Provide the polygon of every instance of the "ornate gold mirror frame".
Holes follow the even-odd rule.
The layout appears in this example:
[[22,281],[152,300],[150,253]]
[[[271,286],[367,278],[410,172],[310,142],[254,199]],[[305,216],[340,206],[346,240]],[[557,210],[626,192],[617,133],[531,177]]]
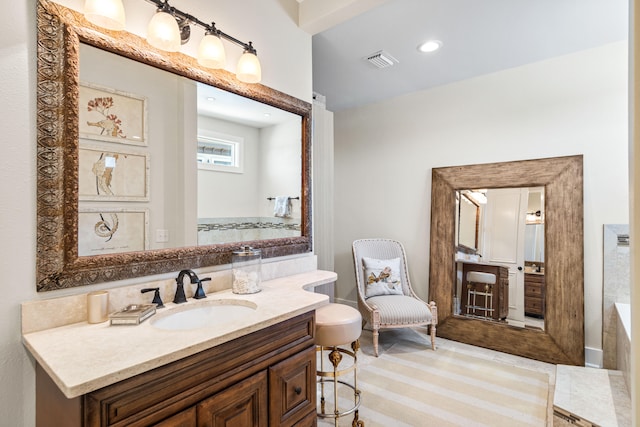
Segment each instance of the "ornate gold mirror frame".
[[[583,228],[583,160],[581,155],[533,160],[438,168],[432,170],[432,192],[429,299],[438,302],[439,315],[438,336],[504,352],[556,364],[584,365],[584,251]],[[452,310],[454,289],[456,285],[455,241],[455,190],[474,188],[507,188],[512,187],[545,187],[545,260],[546,310],[544,331],[513,327],[506,324],[454,316]]]
[[79,84],[79,50],[80,42],[249,98],[301,116],[302,124],[302,146],[301,237],[283,238],[243,242],[261,250],[264,258],[311,252],[312,248],[310,158],[311,104],[259,84],[250,85],[239,82],[232,73],[222,70],[211,71],[200,67],[195,58],[179,53],[167,53],[154,49],[138,36],[125,32],[113,32],[93,26],[79,13],[46,0],[39,0],[37,10],[37,291],[44,291],[118,280],[179,270],[231,263],[231,252],[239,248],[239,244],[227,244],[134,252],[110,255],[78,256],[78,106]]

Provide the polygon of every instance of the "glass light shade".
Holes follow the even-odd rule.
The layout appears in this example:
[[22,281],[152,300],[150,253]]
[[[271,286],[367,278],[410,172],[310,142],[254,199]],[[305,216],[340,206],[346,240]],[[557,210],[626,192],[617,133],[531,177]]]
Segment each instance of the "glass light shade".
[[158,49],[170,52],[176,52],[180,50],[181,44],[180,30],[176,20],[171,14],[164,12],[157,12],[152,18],[148,25],[147,36],[147,42]]
[[90,22],[98,26],[111,30],[120,31],[124,29],[125,25],[125,11],[121,0],[86,0],[84,6],[84,17]]
[[237,65],[236,74],[237,78],[241,81],[247,83],[257,83],[261,81],[261,66],[259,61],[256,55],[249,52],[245,52],[240,58]]
[[197,62],[204,67],[216,69],[223,68],[226,64],[226,56],[224,47],[220,38],[216,35],[210,34],[206,34],[200,42],[198,50],[198,55]]

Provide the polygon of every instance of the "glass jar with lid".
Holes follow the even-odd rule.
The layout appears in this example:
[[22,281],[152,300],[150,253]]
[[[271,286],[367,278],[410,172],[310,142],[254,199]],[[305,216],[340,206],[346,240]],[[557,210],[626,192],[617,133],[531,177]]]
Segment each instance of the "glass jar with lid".
[[239,251],[232,252],[232,272],[233,278],[232,289],[233,293],[240,294],[249,294],[261,291],[261,251],[254,249],[249,246],[245,246]]

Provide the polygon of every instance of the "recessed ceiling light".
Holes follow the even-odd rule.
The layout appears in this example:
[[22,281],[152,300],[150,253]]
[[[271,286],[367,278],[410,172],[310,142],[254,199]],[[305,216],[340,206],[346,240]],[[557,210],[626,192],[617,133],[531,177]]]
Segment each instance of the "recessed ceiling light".
[[265,117],[269,117],[272,115],[269,113],[263,113],[263,116]]
[[207,101],[212,102],[216,101],[216,99],[217,98],[213,97],[210,96],[206,98]]
[[433,52],[437,50],[442,46],[442,42],[438,40],[428,40],[419,45],[418,48],[419,51],[425,53]]

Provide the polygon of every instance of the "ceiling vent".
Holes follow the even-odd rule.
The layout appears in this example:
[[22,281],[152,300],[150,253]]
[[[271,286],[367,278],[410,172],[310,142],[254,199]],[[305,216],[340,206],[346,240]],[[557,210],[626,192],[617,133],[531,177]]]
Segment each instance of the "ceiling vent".
[[366,60],[373,65],[378,68],[386,68],[395,65],[399,61],[388,53],[384,51],[378,51],[364,58]]

